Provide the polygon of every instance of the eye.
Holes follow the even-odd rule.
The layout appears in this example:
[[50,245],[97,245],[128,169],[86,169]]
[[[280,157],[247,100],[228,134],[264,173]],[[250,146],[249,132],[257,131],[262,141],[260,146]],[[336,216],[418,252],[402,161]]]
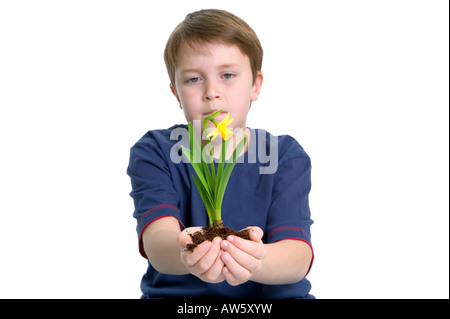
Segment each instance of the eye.
[[226,79],[230,79],[235,75],[227,73],[222,75],[224,76],[223,77]]
[[190,83],[195,83],[199,81],[199,77],[192,77],[194,78],[190,78],[186,81]]

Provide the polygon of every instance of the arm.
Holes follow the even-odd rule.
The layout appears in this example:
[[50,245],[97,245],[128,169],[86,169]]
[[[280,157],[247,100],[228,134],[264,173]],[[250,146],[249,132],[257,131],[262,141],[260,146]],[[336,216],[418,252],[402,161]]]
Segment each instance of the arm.
[[[311,248],[305,242],[296,240],[285,240],[270,244],[266,244],[266,257],[260,271],[253,276],[253,280],[261,283],[270,284],[286,284],[298,282],[306,276],[311,262],[312,256]],[[279,272],[281,268],[283,271]]]
[[177,219],[173,217],[165,217],[153,221],[144,231],[142,238],[144,250],[150,262],[155,269],[161,273],[177,275],[185,274],[189,273],[186,267],[181,263],[180,258],[181,248],[178,244],[177,240],[181,230]]
[[217,283],[225,280],[222,271],[224,266],[220,256],[220,247],[221,241],[218,237],[211,242],[207,241],[198,246],[193,252],[188,252],[183,249],[186,245],[192,241],[188,234],[197,231],[201,227],[191,227],[181,231],[177,218],[171,217],[164,217],[153,222],[145,229],[142,239],[145,252],[149,260],[155,269],[162,273],[176,275],[192,274],[207,282]]
[[252,227],[250,241],[232,236],[222,243],[221,247],[225,251],[222,255],[222,260],[225,264],[224,271],[224,275],[229,284],[233,285],[237,285],[250,280],[261,283],[268,284],[285,284],[294,283],[304,278],[308,271],[312,258],[312,252],[310,246],[303,241],[295,240],[284,240],[269,244],[263,244],[261,240],[262,236],[262,230],[257,227]]

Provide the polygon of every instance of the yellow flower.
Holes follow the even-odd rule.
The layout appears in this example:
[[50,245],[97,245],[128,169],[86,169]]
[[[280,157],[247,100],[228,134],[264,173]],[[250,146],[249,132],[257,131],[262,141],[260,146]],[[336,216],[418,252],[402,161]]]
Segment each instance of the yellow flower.
[[230,113],[228,113],[224,119],[220,122],[213,120],[213,123],[216,125],[216,129],[207,135],[207,137],[208,137],[212,136],[211,141],[215,139],[219,133],[220,133],[223,139],[224,140],[228,140],[233,134],[233,132],[229,129],[226,127],[234,120],[233,118],[229,119]]

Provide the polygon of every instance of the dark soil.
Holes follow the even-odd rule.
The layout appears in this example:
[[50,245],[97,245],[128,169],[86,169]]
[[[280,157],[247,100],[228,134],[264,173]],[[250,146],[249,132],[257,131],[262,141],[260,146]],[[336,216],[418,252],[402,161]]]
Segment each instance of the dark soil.
[[224,240],[230,235],[237,236],[247,240],[251,240],[250,239],[249,229],[245,229],[238,231],[236,231],[225,226],[223,226],[222,221],[218,221],[214,226],[207,226],[203,227],[201,231],[198,231],[194,233],[190,233],[193,243],[186,246],[186,250],[193,251],[196,246],[200,245],[203,241],[211,241],[218,236]]

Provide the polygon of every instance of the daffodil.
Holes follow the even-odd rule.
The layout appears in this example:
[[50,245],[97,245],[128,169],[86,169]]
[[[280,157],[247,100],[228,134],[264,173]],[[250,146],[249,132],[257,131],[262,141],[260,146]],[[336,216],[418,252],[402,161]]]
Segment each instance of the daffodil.
[[215,139],[219,133],[220,133],[224,141],[228,140],[233,134],[233,132],[229,129],[226,127],[234,120],[233,118],[229,119],[230,115],[230,113],[228,113],[224,119],[220,122],[215,121],[217,120],[212,119],[212,122],[216,125],[216,129],[207,135],[207,137],[211,137],[211,141]]
[[[198,190],[206,209],[211,226],[216,226],[220,224],[221,220],[221,207],[226,187],[232,171],[236,163],[236,158],[242,151],[246,142],[246,137],[241,141],[234,150],[229,162],[225,163],[225,155],[228,148],[229,138],[234,134],[227,127],[234,119],[229,119],[230,113],[219,123],[214,118],[222,112],[221,110],[211,114],[204,119],[203,127],[205,131],[209,120],[216,126],[215,130],[206,136],[211,138],[206,145],[201,145],[197,140],[195,136],[193,127],[191,123],[188,124],[190,144],[190,149],[181,146],[183,153],[194,169],[197,177],[193,177],[194,182]],[[222,149],[219,163],[216,171],[214,161],[210,161],[208,166],[202,155],[205,147],[209,150],[209,154],[212,158],[211,141],[216,138],[219,133],[222,137]],[[200,158],[200,162],[194,161],[194,158]]]

